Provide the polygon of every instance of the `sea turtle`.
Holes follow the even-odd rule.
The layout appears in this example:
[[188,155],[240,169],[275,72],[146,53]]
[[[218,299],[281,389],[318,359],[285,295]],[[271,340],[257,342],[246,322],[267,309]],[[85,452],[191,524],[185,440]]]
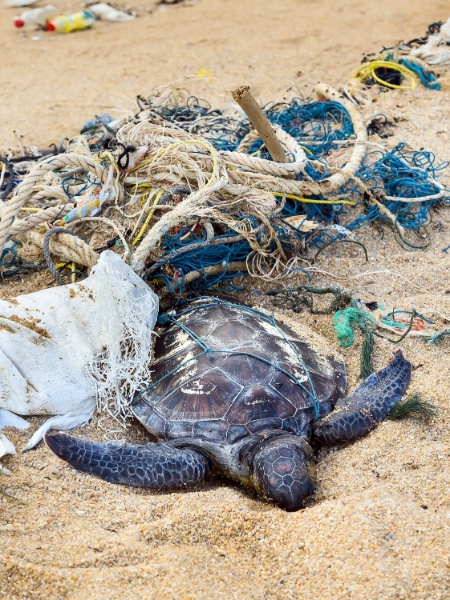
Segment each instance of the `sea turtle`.
[[169,489],[202,481],[211,469],[255,489],[259,495],[290,511],[299,510],[314,490],[313,478],[314,466],[312,446],[329,446],[354,440],[368,432],[384,419],[403,394],[410,381],[411,366],[399,350],[390,364],[371,376],[346,398],[346,372],[343,364],[314,351],[306,339],[302,339],[290,328],[262,312],[221,299],[209,297],[198,299],[164,316],[166,322],[156,342],[153,383],[133,399],[133,412],[151,434],[161,442],[138,446],[118,442],[102,444],[78,439],[63,433],[47,435],[45,439],[50,449],[77,469],[95,474],[110,482],[160,489]]

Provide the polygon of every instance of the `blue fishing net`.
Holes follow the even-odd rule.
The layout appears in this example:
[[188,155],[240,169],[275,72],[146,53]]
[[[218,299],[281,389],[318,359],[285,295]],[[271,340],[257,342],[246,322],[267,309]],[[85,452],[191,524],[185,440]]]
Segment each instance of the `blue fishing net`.
[[[396,223],[406,230],[417,232],[430,221],[430,209],[439,202],[449,203],[450,195],[437,182],[440,173],[449,163],[437,164],[435,155],[424,150],[412,150],[403,143],[388,151],[381,149],[367,154],[356,177],[377,197],[396,219]],[[275,198],[281,208],[271,222],[287,256],[295,254],[301,248],[319,248],[373,222],[386,222],[386,217],[378,207],[370,201],[356,180],[351,180],[334,195],[339,198],[353,200],[356,206],[304,203],[291,199]],[[223,232],[215,238],[216,244],[207,244],[205,232],[193,233],[187,226],[178,232],[167,234],[161,247],[162,253],[159,269],[153,269],[153,277],[157,277],[175,293],[188,289],[200,291],[228,280],[235,276],[227,270],[230,263],[245,261],[252,250],[246,240],[235,241],[236,234],[232,231]],[[355,136],[350,115],[342,104],[333,101],[307,102],[299,97],[287,103],[270,103],[262,107],[270,122],[279,126],[297,140],[311,160],[320,161],[324,167],[319,170],[312,164],[308,164],[306,171],[309,178],[317,182],[329,176],[328,163],[329,155]],[[154,105],[149,98],[148,105],[166,120],[209,141],[218,150],[235,150],[252,128],[247,119],[216,109],[192,96],[184,107],[170,101],[163,107]],[[322,225],[318,230],[303,232],[289,225],[285,218],[299,216]],[[270,156],[261,140],[256,140],[248,150],[249,154],[270,160]],[[185,275],[195,270],[204,274],[186,287]],[[204,269],[214,265],[222,265],[223,269],[219,275],[208,276]],[[402,202],[400,198],[417,199],[429,197],[426,201]],[[308,200],[322,200],[321,196],[308,196]]]

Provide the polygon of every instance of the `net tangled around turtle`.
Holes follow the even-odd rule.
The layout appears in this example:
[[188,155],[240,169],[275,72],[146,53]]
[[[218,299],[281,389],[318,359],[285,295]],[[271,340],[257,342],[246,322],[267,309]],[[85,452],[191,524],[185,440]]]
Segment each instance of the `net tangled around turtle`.
[[[229,356],[237,355],[250,357],[273,367],[284,374],[305,392],[311,399],[314,410],[315,419],[319,418],[319,401],[310,375],[303,359],[295,345],[291,342],[272,316],[245,305],[237,305],[222,299],[211,297],[199,297],[194,304],[180,310],[176,313],[168,312],[161,314],[156,324],[161,325],[173,324],[185,332],[195,343],[201,351],[199,354],[191,355],[171,370],[155,381],[139,393],[150,391],[166,379],[189,363],[197,360],[202,356],[213,353],[225,354]],[[240,350],[236,351],[225,344],[223,348],[213,348],[191,328],[180,320],[183,316],[213,306],[222,306],[243,313],[249,314],[271,325],[277,334],[287,345],[297,360],[305,379],[301,381],[295,374],[269,358],[252,352]]]

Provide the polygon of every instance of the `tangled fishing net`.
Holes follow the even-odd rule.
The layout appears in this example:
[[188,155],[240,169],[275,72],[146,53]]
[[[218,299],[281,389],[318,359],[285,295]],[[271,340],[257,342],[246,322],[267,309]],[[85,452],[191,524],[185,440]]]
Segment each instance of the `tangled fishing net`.
[[[274,162],[248,119],[234,109],[216,110],[180,89],[167,89],[146,99],[139,97],[137,113],[113,120],[104,115],[87,124],[80,135],[59,152],[47,156],[3,157],[1,177],[0,266],[3,277],[41,267],[45,259],[58,279],[51,255],[63,260],[55,268],[70,267],[72,280],[83,267],[91,267],[104,249],[116,247],[128,264],[145,280],[150,281],[161,297],[206,289],[242,274],[270,280],[301,270],[308,276],[308,251],[354,235],[363,225],[376,221],[388,224],[404,244],[417,247],[408,232],[422,232],[434,205],[447,202],[450,193],[436,180],[443,165],[436,165],[433,154],[400,145],[391,150],[368,146],[367,130],[353,101],[321,83],[316,90],[319,100],[311,103],[297,98],[288,103],[266,105],[264,110],[288,158],[288,163]],[[31,247],[44,249],[39,259],[32,261],[27,253]]]

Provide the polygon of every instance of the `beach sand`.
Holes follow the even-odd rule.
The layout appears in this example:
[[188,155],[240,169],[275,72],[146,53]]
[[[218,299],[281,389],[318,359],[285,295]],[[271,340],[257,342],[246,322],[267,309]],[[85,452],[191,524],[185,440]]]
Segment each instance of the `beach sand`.
[[[112,485],[73,470],[44,447],[3,461],[13,474],[0,479],[2,489],[25,503],[20,505],[0,496],[0,598],[91,600],[227,599],[446,600],[450,595],[450,455],[449,432],[450,361],[448,340],[433,346],[410,336],[399,345],[414,366],[410,391],[419,391],[439,407],[439,416],[427,425],[413,420],[384,422],[368,436],[344,448],[321,451],[318,457],[318,490],[305,509],[291,515],[257,498],[256,494],[226,480],[214,479],[188,490],[161,493]],[[129,24],[98,23],[90,30],[71,35],[41,34],[38,41],[11,26],[12,9],[0,8],[1,70],[0,146],[17,146],[16,132],[28,144],[44,147],[76,134],[86,120],[140,94],[149,94],[153,87],[208,69],[217,80],[213,89],[231,90],[245,82],[260,100],[282,100],[289,87],[308,95],[319,80],[335,85],[348,79],[364,53],[377,52],[384,46],[424,35],[429,23],[450,17],[448,2],[341,0],[302,1],[200,0],[190,5],[158,6],[136,1],[132,5],[141,16]],[[368,263],[360,247],[344,243],[322,251],[315,266],[327,273],[315,275],[314,285],[341,285],[363,300],[381,302],[391,309],[417,310],[442,330],[450,327],[450,256],[441,250],[450,244],[450,208],[442,207],[432,213],[430,246],[424,251],[408,252],[398,245],[390,229],[368,226],[357,235],[368,251]],[[444,74],[442,93],[419,88],[412,92],[389,92],[365,109],[366,116],[382,112],[398,120],[388,144],[404,141],[414,148],[434,151],[439,162],[449,159],[450,97]],[[338,350],[331,317],[285,311],[287,317],[311,327]],[[50,284],[52,277],[47,273],[0,283],[2,299]],[[350,389],[358,383],[361,337],[341,352],[348,368]],[[377,338],[374,359],[376,369],[387,363],[398,346]],[[258,281],[248,280],[247,299],[270,310],[272,302],[251,292],[261,287]],[[99,420],[75,433],[93,439],[106,439]],[[145,443],[145,430],[134,422],[126,432],[126,439]],[[30,432],[5,431],[18,448],[24,447]],[[58,0],[61,11],[76,11],[79,6]],[[226,101],[226,95],[208,98],[213,103]],[[44,418],[32,418],[32,431]],[[288,285],[305,283],[298,277]],[[450,186],[450,176],[441,180]]]

